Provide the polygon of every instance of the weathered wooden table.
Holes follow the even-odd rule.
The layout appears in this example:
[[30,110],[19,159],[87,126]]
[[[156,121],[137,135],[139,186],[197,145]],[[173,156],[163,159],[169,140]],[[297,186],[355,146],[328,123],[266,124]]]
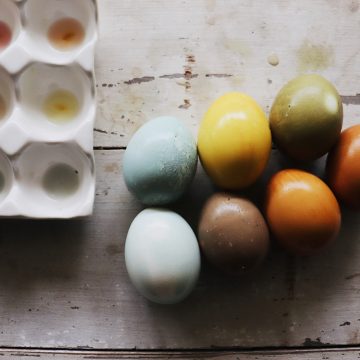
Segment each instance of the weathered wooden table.
[[[160,306],[151,304],[138,295],[128,280],[123,259],[124,240],[130,223],[141,207],[125,188],[122,178],[122,157],[130,137],[139,126],[152,117],[167,114],[178,116],[196,133],[202,115],[213,99],[229,90],[244,91],[256,98],[267,112],[276,93],[287,80],[302,72],[319,72],[332,81],[343,96],[346,127],[360,121],[360,0],[354,0],[255,0],[99,0],[100,24],[100,40],[97,51],[97,81],[99,112],[95,133],[97,169],[97,187],[95,213],[91,218],[71,221],[44,221],[2,220],[0,224],[0,355],[5,359],[36,357],[60,359],[206,358],[225,359],[354,359],[360,356],[360,270],[360,216],[344,211],[342,233],[337,242],[320,256],[306,259],[296,259],[288,256],[275,246],[262,269],[252,276],[236,280],[223,277],[203,263],[203,271],[195,292],[184,303],[174,306]],[[175,208],[195,227],[201,205],[213,188],[200,169],[191,191]],[[271,163],[264,179],[285,163],[274,149]],[[321,161],[312,169],[321,175],[324,169]]]

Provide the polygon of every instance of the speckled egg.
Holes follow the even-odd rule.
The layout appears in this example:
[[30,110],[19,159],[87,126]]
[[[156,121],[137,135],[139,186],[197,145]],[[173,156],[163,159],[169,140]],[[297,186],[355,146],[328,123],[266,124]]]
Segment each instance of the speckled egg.
[[262,262],[267,254],[269,246],[269,233],[267,225],[261,213],[258,209],[250,200],[228,193],[216,193],[209,198],[204,207],[200,219],[198,233],[201,248],[208,261],[226,274],[238,276],[256,269]]
[[200,250],[195,234],[186,221],[179,215],[169,210],[149,208],[139,213],[132,223],[127,235],[125,247],[125,261],[127,270],[132,283],[141,294],[149,300],[161,304],[169,304],[178,303],[190,294],[196,284],[200,270]]
[[197,165],[197,149],[195,141],[192,135],[186,127],[177,118],[165,116],[154,119],[148,122],[137,131],[129,143],[123,161],[123,172],[125,181],[128,188],[144,205],[162,205],[173,202],[180,198],[188,188],[194,177]]

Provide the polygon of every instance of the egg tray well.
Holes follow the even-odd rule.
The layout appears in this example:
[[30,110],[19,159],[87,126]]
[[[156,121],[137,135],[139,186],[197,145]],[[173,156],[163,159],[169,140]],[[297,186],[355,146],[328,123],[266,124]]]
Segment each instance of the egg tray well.
[[31,143],[24,147],[19,153],[9,156],[0,151],[0,215],[5,216],[20,216],[34,218],[68,218],[85,216],[92,212],[95,190],[94,164],[92,156],[86,153],[77,145],[70,143],[53,144],[43,143]]
[[[6,24],[12,36],[7,42],[6,46],[1,47],[1,39],[6,42],[6,36],[0,36],[0,63],[9,73],[16,73],[29,63],[36,61],[50,64],[63,65],[77,63],[88,71],[92,71],[94,67],[94,50],[97,39],[97,8],[95,0],[26,0],[20,1],[10,0],[0,0],[0,21]],[[63,44],[57,47],[49,40],[49,29],[61,19],[70,19],[75,20],[82,25],[83,32],[81,42],[76,46],[59,49]],[[60,33],[57,40],[61,40],[61,35],[65,36],[69,44],[80,39],[75,32],[82,31],[72,25],[67,24],[73,33]]]
[[90,215],[93,207],[95,188],[95,181],[93,143],[93,129],[96,113],[96,107],[94,79],[94,55],[97,36],[97,8],[95,0],[1,0],[0,5],[0,216],[23,216],[33,218],[69,218]]

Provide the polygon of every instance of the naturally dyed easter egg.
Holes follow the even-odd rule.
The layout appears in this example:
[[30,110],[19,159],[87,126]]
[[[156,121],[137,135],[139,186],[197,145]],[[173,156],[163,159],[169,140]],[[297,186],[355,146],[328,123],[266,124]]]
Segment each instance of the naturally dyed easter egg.
[[196,236],[186,221],[179,215],[171,211],[163,209],[146,209],[139,214],[132,223],[127,235],[125,247],[125,260],[128,273],[133,284],[140,293],[149,300],[162,304],[171,304],[179,302],[189,295],[195,286],[200,272],[200,252]]
[[343,119],[343,110],[341,98],[333,85],[320,75],[312,74],[302,75],[292,80],[283,87],[278,94],[272,106],[270,114],[270,125],[274,142],[285,154],[297,160],[302,161],[314,160],[326,154],[337,141],[341,131]]
[[208,110],[204,117],[200,126],[198,138],[198,150],[201,162],[205,170],[215,184],[224,189],[240,189],[253,184],[263,171],[268,161],[271,149],[271,135],[268,121],[262,109],[252,98],[245,94],[234,92],[226,94],[215,101]]
[[301,170],[287,169],[276,173],[271,179],[268,185],[265,209],[266,218],[272,233],[279,242],[287,249],[291,252],[297,255],[311,255],[321,250],[335,239],[340,229],[341,219],[340,209],[337,201],[334,195],[328,186],[316,176]]
[[261,264],[268,251],[269,245],[269,233],[267,225],[261,213],[255,205],[247,199],[226,193],[216,193],[210,197],[204,206],[199,224],[199,241],[202,250],[209,262],[225,273],[232,275],[241,275],[254,269]]
[[173,202],[180,198],[188,188],[194,177],[197,165],[197,150],[194,138],[181,121],[173,117],[160,117],[145,123],[135,134],[129,143],[124,156],[123,165],[123,173],[126,184],[129,190],[145,205],[161,205]]
[[327,160],[327,179],[330,186],[339,200],[343,202],[348,207],[355,210],[360,210],[360,125],[356,125],[347,129],[341,133],[339,140],[336,145],[331,151]]

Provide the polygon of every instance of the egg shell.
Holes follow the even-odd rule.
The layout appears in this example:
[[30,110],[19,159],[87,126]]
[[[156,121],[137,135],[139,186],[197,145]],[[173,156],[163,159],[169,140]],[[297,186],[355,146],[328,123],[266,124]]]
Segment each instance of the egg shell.
[[343,120],[343,110],[341,98],[333,85],[327,80],[321,76],[316,74],[307,74],[296,77],[289,82],[281,89],[273,103],[270,114],[270,126],[275,144],[287,155],[299,161],[307,161],[314,160],[326,154],[337,141],[341,131]]
[[226,193],[216,193],[210,197],[204,206],[199,224],[199,240],[201,248],[207,259],[215,266],[224,272],[231,275],[240,275],[255,269],[263,260],[268,252],[269,244],[269,232],[265,221],[261,213],[255,205],[247,199],[236,196]]
[[345,205],[354,210],[360,211],[360,124],[351,127],[342,132],[338,141],[329,154],[327,161],[327,178],[329,185],[334,192],[338,199],[342,201]]
[[301,170],[293,169],[286,169],[275,174],[271,179],[268,185],[265,206],[266,217],[271,231],[278,241],[282,245],[290,252],[296,255],[311,255],[319,252],[336,238],[340,229],[341,221],[341,215],[338,203],[334,195],[328,186],[320,179],[314,175]]
[[271,149],[271,134],[269,124],[264,112],[254,99],[244,93],[231,92],[220,97],[210,106],[201,123],[198,136],[198,149],[201,162],[205,170],[215,184],[224,189],[235,190],[247,187],[254,183],[261,175],[267,164]]
[[167,204],[175,201],[181,197],[191,183],[195,174],[197,163],[197,150],[194,138],[181,121],[173,117],[164,116],[154,119],[148,122],[139,129],[132,138],[128,145],[123,162],[123,172],[125,181],[128,188],[143,204],[154,206]]
[[171,304],[179,302],[189,295],[195,286],[200,272],[200,252],[196,236],[186,221],[179,215],[169,210],[150,208],[139,213],[132,223],[127,235],[125,247],[125,261],[127,270],[132,283],[141,294],[149,300],[161,304]]

